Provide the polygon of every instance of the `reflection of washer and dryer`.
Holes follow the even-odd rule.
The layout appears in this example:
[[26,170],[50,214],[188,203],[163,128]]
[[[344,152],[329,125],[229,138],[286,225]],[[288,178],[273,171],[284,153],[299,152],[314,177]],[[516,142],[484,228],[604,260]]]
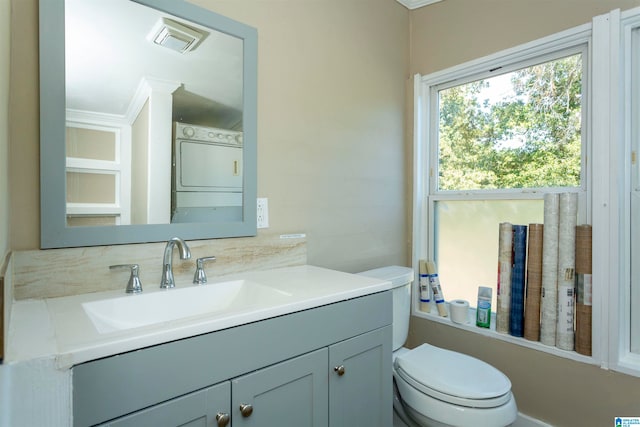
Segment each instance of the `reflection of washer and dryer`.
[[213,219],[237,220],[241,218],[243,177],[242,170],[242,132],[221,129],[176,122],[174,128],[172,222],[207,222]]

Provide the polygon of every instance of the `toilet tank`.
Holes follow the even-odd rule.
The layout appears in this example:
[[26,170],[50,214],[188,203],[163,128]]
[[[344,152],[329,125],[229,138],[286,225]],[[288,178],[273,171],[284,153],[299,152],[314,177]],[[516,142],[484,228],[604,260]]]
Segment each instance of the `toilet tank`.
[[360,275],[372,277],[391,282],[392,286],[393,312],[393,349],[394,351],[403,346],[406,340],[408,335],[411,300],[411,287],[414,277],[413,269],[407,267],[397,266],[388,266],[357,273]]

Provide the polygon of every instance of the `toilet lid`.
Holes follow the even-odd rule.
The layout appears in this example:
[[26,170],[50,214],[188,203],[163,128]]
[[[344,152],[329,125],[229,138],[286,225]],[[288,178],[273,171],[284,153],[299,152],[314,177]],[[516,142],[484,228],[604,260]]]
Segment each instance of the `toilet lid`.
[[395,367],[406,379],[410,379],[414,385],[422,385],[425,390],[433,390],[438,393],[467,400],[492,400],[499,397],[510,397],[511,384],[508,378],[501,372],[492,366],[478,359],[459,353],[443,349],[428,344],[424,344],[395,358]]

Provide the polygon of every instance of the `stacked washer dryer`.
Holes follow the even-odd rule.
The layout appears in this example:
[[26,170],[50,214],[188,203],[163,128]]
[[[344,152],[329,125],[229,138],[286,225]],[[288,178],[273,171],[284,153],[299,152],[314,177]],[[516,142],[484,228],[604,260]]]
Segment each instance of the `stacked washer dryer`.
[[189,222],[238,221],[242,219],[243,190],[243,141],[241,132],[176,122],[174,128],[175,140],[173,152],[172,223]]

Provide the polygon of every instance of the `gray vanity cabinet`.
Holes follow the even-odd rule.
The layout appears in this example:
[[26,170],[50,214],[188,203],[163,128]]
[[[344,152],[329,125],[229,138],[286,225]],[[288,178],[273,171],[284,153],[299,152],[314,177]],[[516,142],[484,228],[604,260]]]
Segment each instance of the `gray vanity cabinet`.
[[232,423],[234,427],[266,426],[319,427],[328,426],[328,396],[327,349],[321,349],[313,352],[232,380]]
[[308,427],[387,427],[392,425],[392,406],[390,361],[391,357],[391,327],[384,327],[277,364],[250,373],[215,386],[174,399],[103,425],[113,427],[173,426],[210,427],[228,425],[218,421],[217,416],[229,416],[233,427],[271,426]]
[[229,414],[229,427],[272,426],[299,427],[387,427],[392,425],[391,326],[391,292],[382,292],[192,337],[84,363],[73,367],[73,426],[78,427],[97,425],[122,426],[198,426],[215,427],[226,425],[215,417],[218,413]]
[[225,417],[229,418],[230,388],[230,381],[177,398],[105,424],[102,426],[109,427],[147,427],[169,426],[192,427],[212,427],[225,424],[218,424],[218,418]]
[[[277,365],[255,372],[232,381],[232,421],[234,427],[264,426],[280,426],[299,427],[303,426],[360,427],[387,427],[392,425],[392,380],[390,368],[391,350],[391,327],[385,327],[330,346]],[[248,417],[241,416],[242,409],[250,405],[252,412]]]
[[329,347],[330,366],[332,371],[329,382],[329,425],[345,427],[387,427],[392,425],[392,375],[391,368],[392,353],[391,342],[392,327],[386,327],[344,341]]

